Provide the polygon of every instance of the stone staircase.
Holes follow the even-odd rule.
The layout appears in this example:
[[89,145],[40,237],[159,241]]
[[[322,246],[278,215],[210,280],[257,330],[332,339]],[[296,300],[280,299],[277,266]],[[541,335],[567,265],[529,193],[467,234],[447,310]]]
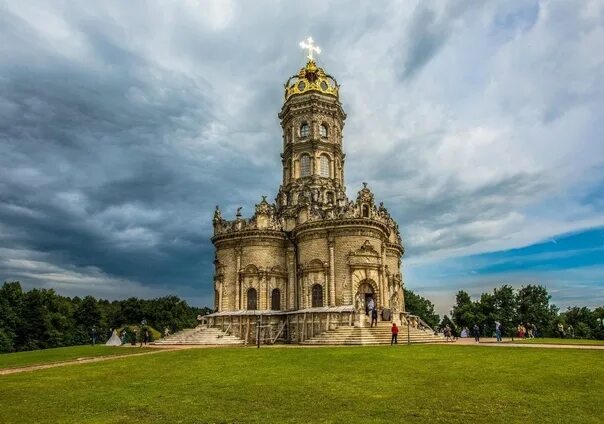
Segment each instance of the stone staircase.
[[[379,322],[377,327],[363,327],[341,326],[334,330],[330,330],[305,341],[301,344],[310,345],[375,345],[390,344],[391,340],[391,322]],[[431,330],[422,330],[411,327],[409,329],[409,339],[411,343],[428,343],[443,342],[445,338],[433,334]],[[407,344],[407,326],[399,326],[398,344]]]
[[200,326],[192,329],[186,329],[164,338],[157,340],[152,344],[159,345],[243,345],[244,341],[232,335],[229,335],[217,328],[208,328]]

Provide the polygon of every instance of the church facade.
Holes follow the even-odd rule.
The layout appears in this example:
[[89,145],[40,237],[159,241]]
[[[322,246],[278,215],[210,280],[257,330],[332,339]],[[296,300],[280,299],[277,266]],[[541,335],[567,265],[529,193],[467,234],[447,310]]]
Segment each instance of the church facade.
[[239,207],[234,220],[226,220],[217,205],[213,220],[215,255],[214,293],[216,313],[212,316],[264,314],[276,319],[287,315],[319,311],[350,311],[350,324],[363,325],[362,319],[369,305],[377,308],[383,320],[398,320],[404,312],[403,284],[401,262],[404,250],[398,226],[382,203],[377,203],[367,184],[363,183],[355,198],[348,199],[344,183],[345,157],[343,145],[343,132],[346,116],[339,99],[340,88],[336,80],[319,67],[313,58],[311,49],[307,64],[284,85],[284,101],[279,115],[282,131],[282,181],[274,202],[270,204],[264,196],[256,206],[253,216],[244,218]]

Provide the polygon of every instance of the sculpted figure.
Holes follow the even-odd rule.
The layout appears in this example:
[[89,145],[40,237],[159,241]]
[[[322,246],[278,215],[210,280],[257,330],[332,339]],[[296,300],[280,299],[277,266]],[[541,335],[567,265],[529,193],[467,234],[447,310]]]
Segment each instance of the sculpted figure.
[[214,218],[212,218],[216,221],[218,221],[222,220],[221,210],[220,209],[218,205],[216,205],[214,214]]
[[359,312],[364,311],[365,309],[364,300],[362,295],[360,294],[362,293],[357,293],[355,299],[355,309]]
[[399,301],[398,290],[395,290],[390,299],[390,305],[392,312],[393,315],[399,312]]

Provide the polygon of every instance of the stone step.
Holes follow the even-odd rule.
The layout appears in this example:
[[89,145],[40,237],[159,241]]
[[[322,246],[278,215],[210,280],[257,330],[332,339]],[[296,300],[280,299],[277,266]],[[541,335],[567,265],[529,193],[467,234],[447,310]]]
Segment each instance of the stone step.
[[154,344],[161,345],[239,345],[244,343],[242,340],[232,335],[228,335],[216,328],[209,328],[197,327],[193,329],[186,329],[182,331],[154,342]]
[[[340,327],[336,329],[325,332],[303,342],[301,344],[316,345],[371,345],[390,344],[391,340],[391,324],[382,322],[376,327]],[[407,328],[402,325],[399,329],[399,343],[424,343],[443,342],[442,337],[436,336],[431,332],[409,327],[407,335]]]

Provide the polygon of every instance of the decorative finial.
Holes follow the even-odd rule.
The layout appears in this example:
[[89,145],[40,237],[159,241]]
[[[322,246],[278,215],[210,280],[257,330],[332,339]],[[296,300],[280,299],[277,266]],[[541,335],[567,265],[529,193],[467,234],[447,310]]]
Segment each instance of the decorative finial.
[[366,182],[361,183],[363,184],[363,189],[367,189],[367,187],[368,183]]
[[243,215],[241,213],[242,207],[238,207],[237,209],[236,216],[238,218],[239,218]]
[[218,205],[217,204],[215,209],[214,216],[214,221],[218,221],[222,220],[221,210],[220,209]]
[[308,37],[305,41],[300,42],[299,45],[302,49],[308,49],[308,53],[307,57],[310,61],[314,61],[313,55],[313,51],[320,55],[321,51],[321,50],[319,46],[317,46],[313,45],[314,41],[312,37]]

